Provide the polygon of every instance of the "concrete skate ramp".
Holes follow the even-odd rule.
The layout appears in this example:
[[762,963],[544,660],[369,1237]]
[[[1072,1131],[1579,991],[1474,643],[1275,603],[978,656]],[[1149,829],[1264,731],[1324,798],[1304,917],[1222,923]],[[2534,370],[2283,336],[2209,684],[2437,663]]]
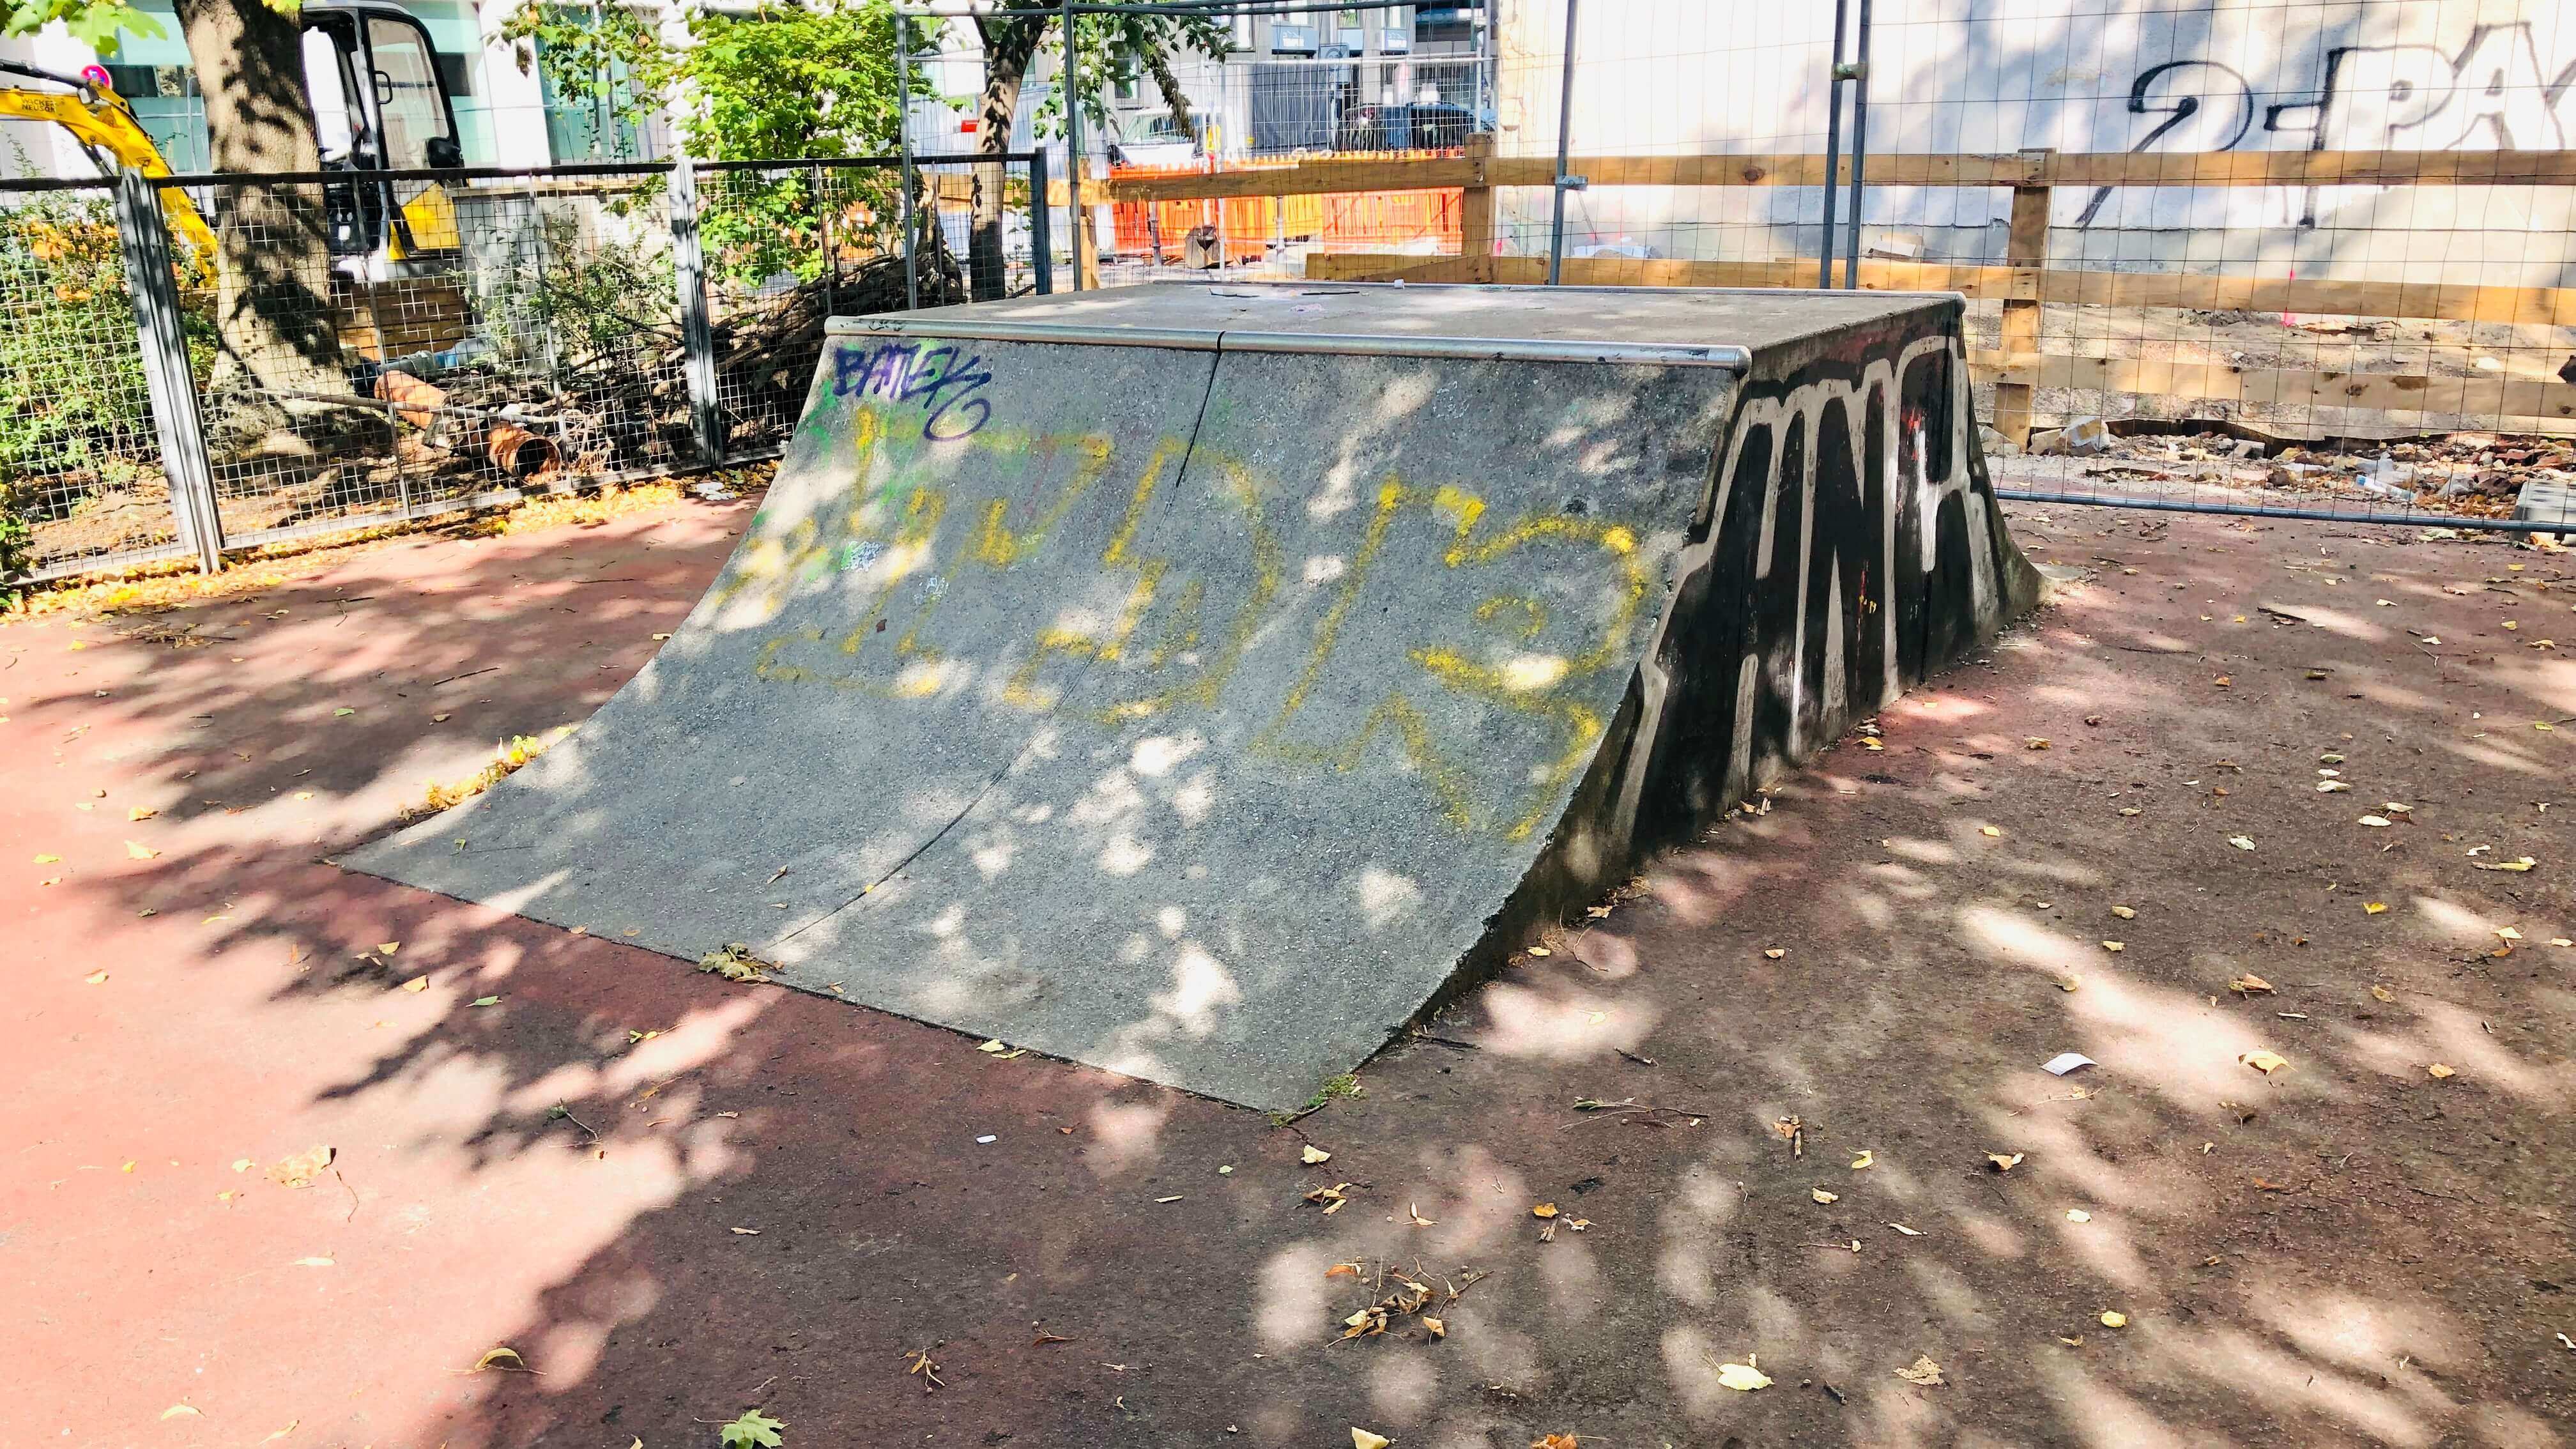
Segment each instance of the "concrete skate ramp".
[[2030,577],[1992,510],[1968,421],[1955,298],[1420,287],[1134,288],[838,324],[771,494],[724,573],[653,663],[564,744],[489,794],[349,857],[356,868],[687,958],[743,941],[788,984],[1262,1108],[1289,1108],[1361,1061],[1469,968],[1500,955],[1995,629],[2030,597]]

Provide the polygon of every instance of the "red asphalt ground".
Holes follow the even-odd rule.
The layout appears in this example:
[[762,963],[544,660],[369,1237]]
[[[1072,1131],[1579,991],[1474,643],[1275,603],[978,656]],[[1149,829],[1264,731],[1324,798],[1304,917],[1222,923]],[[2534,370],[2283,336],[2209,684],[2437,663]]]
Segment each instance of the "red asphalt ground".
[[[0,1446],[701,1446],[751,1404],[786,1422],[786,1445],[1348,1445],[1354,1424],[1415,1446],[1620,1445],[2560,1445],[2576,1412],[2576,1133],[2570,1130],[2576,859],[2576,587],[2567,555],[2369,530],[2025,509],[2016,528],[2033,558],[2090,571],[1990,654],[1888,712],[1882,753],[1848,741],[1544,958],[1529,958],[1361,1072],[1366,1091],[1281,1130],[1259,1116],[769,986],[731,986],[674,961],[319,864],[487,758],[496,739],[579,721],[642,664],[719,566],[748,503],[494,539],[408,538],[336,555],[309,580],[149,617],[0,625],[0,921],[10,982],[0,1060]],[[1382,1338],[1331,1341],[1370,1293],[1340,1262],[1468,1288]],[[318,1145],[337,1157],[307,1188],[279,1186],[271,1169]],[[1538,1202],[1591,1224],[1539,1242]],[[2059,1080],[2038,1064],[2071,1049],[2101,1065]],[[1759,1364],[1769,1388],[1720,1387],[1726,1363]],[[1576,1101],[1633,1099],[1679,1110],[1578,1113]],[[1356,1181],[1331,1218],[1302,1192]],[[535,1371],[471,1370],[497,1344]],[[942,1388],[905,1372],[928,1349]],[[1898,1378],[1925,1355],[1943,1384]]]

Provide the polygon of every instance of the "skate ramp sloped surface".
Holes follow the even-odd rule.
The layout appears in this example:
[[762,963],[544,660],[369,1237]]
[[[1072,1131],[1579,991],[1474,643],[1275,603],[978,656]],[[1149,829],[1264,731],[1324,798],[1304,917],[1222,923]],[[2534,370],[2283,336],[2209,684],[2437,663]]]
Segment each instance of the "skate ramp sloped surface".
[[[1481,289],[1364,295],[1351,289],[1145,289],[929,313],[835,333],[773,488],[733,560],[654,662],[565,743],[482,797],[351,856],[357,868],[689,958],[741,941],[784,983],[1258,1107],[1289,1108],[1380,1046],[1461,971],[1625,871],[1658,799],[1749,787],[1747,736],[1761,676],[1812,673],[1792,657],[1754,671],[1764,609],[1733,598],[1722,537],[1754,538],[1755,501],[1715,487],[1748,353],[1693,341],[1805,347],[1853,328],[1920,337],[1925,299],[1569,299]],[[1896,503],[1886,518],[1849,531],[1897,547]],[[1804,612],[1772,641],[1794,654],[1810,627]],[[1685,584],[1699,618],[1684,630],[1672,616]]]
[[688,957],[741,940],[792,984],[1257,1106],[1291,1106],[1366,1056],[1443,984],[1532,866],[1627,689],[1703,486],[1733,380],[1726,370],[979,341],[954,345],[988,379],[968,389],[866,380],[879,340],[840,338],[761,515],[732,564],[652,665],[568,741],[484,797],[353,857],[357,867]]

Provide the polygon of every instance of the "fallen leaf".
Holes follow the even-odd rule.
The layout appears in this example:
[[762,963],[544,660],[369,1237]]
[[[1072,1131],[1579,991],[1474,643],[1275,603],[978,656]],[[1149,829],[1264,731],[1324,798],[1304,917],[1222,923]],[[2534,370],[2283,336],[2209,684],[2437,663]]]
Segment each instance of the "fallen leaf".
[[137,806],[129,808],[128,817],[129,822],[139,822],[153,818],[158,814],[158,810],[150,807]]
[[2134,919],[2137,913],[2133,908],[2123,905],[2115,905],[2110,908],[2111,913],[2116,917],[2125,920]]
[[1558,1214],[1558,1208],[1552,1203],[1543,1203],[1532,1206],[1531,1213],[1536,1218],[1544,1219],[1555,1218]]
[[1830,1204],[1839,1200],[1839,1195],[1821,1188],[1811,1188],[1811,1197],[1817,1204]]
[[2043,737],[2026,737],[2025,744],[2026,750],[2037,751],[2051,749],[2051,741]]
[[2387,818],[2377,815],[2366,815],[2358,818],[2357,823],[2367,828],[2387,828],[2392,824]]
[[2536,864],[2536,860],[2528,855],[2513,861],[2497,862],[2473,861],[2474,867],[2482,870],[2526,873],[2532,870]]
[[281,1160],[270,1169],[269,1176],[279,1186],[294,1189],[309,1188],[333,1162],[336,1155],[335,1149],[327,1145],[318,1145],[304,1152]]
[[1925,1235],[1923,1231],[1900,1223],[1889,1222],[1885,1225],[1908,1237]]
[[2007,1156],[2002,1154],[1988,1153],[1987,1159],[1994,1170],[2000,1173],[2009,1172],[2023,1161],[2026,1153],[2014,1153]]
[[1391,1441],[1383,1436],[1362,1428],[1355,1426],[1350,1430],[1353,1449],[1386,1449]]
[[1941,1386],[1945,1384],[1941,1367],[1926,1355],[1919,1355],[1912,1365],[1894,1371],[1897,1377],[1925,1387]]
[[319,1267],[334,1266],[334,1260],[327,1257],[312,1256],[294,1260],[291,1266]]
[[2330,779],[2319,782],[2315,788],[2318,793],[2331,793],[2348,792],[2353,788],[2349,783],[2339,780]]
[[997,1054],[1008,1050],[1007,1043],[997,1039],[984,1041],[978,1048],[979,1052],[991,1054]]
[[1526,953],[1533,957],[1544,958],[1552,956],[1552,949],[1542,946],[1529,946]]
[[1759,1371],[1757,1367],[1747,1364],[1728,1363],[1720,1365],[1718,1377],[1719,1385],[1738,1391],[1750,1392],[1770,1386],[1774,1381]]
[[2078,1223],[2085,1223],[2090,1221],[2090,1214],[2082,1209],[2068,1209],[2065,1215],[2068,1221]]
[[495,1369],[533,1372],[518,1351],[506,1345],[497,1345],[485,1351],[474,1363],[473,1370],[478,1372]]
[[2286,1059],[2268,1050],[2257,1050],[2240,1056],[2240,1062],[2268,1076],[2286,1068],[2289,1064]]
[[1308,1165],[1315,1165],[1329,1161],[1333,1154],[1309,1144],[1301,1150],[1301,1162]]
[[1418,1204],[1408,1203],[1408,1217],[1410,1225],[1419,1227],[1435,1225],[1434,1221],[1423,1217],[1418,1211]]
[[733,1235],[754,1236],[761,1235],[761,1230],[754,1228],[739,1226],[733,1226],[729,1230]]
[[357,712],[354,708],[346,707],[339,707],[334,710],[334,718],[352,716]]
[[385,955],[390,956],[398,953],[401,943],[396,941],[377,944],[376,950]]
[[2369,988],[2371,996],[2384,1003],[2394,1003],[2396,999],[2395,995],[2386,987],[2376,984]]
[[1874,1160],[1873,1153],[1869,1150],[1862,1150],[1853,1159],[1849,1165],[1850,1169],[1855,1171],[1869,1169],[1873,1164]]
[[2230,836],[2228,843],[2238,849],[2249,851],[2255,849],[2255,843],[2250,837],[2242,835]]
[[2106,951],[2116,953],[2125,951],[2125,942],[2110,940],[2104,940],[2100,943]]
[[2249,974],[2229,979],[2229,989],[2240,994],[2273,993],[2275,989],[2272,984],[2261,977]]
[[2454,1069],[2445,1064],[2436,1062],[2428,1065],[2427,1070],[2429,1075],[2435,1079],[2446,1079],[2455,1075]]
[[83,979],[84,983],[93,985],[104,984],[109,978],[109,973],[105,968],[87,975]]
[[429,978],[424,975],[403,982],[399,989],[405,992],[417,994],[425,990],[428,984]]
[[62,857],[57,854],[38,854],[33,857],[33,864],[44,865],[59,863]]
[[496,994],[477,998],[468,1003],[470,1007],[481,1008],[495,1006],[501,1001],[501,997]]
[[2116,1329],[2124,1328],[2129,1323],[2125,1315],[2116,1311],[2106,1311],[2100,1315],[2099,1321],[2106,1327]]
[[124,842],[130,858],[141,860],[149,860],[157,857],[160,851],[131,840]]
[[1979,834],[1989,837],[2000,837],[2003,832],[1997,827],[1989,825],[1980,827]]
[[1569,1432],[1565,1434],[1548,1434],[1532,1442],[1530,1449],[1579,1449],[1577,1437]]
[[201,1416],[201,1411],[188,1404],[180,1403],[165,1409],[159,1417],[164,1421],[181,1417],[194,1417]]
[[1767,959],[1782,959],[1785,955],[1785,948],[1765,948],[1762,953]]
[[2525,939],[2517,929],[2509,926],[2495,930],[2494,934],[2501,939],[2508,941],[2519,941]]
[[2375,915],[2385,913],[2389,907],[2383,902],[2365,902],[2364,909],[2366,914]]

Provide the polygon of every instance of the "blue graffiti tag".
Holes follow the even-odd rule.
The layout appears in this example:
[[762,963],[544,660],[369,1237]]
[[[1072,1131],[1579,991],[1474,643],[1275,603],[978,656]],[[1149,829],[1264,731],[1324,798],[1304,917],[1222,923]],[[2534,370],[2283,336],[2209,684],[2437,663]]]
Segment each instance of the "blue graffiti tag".
[[932,441],[958,440],[975,433],[990,416],[990,400],[976,395],[992,379],[981,358],[949,345],[927,347],[917,342],[887,342],[868,348],[843,346],[835,353],[833,393],[837,397],[872,394],[897,402],[922,402],[928,409],[921,436]]

